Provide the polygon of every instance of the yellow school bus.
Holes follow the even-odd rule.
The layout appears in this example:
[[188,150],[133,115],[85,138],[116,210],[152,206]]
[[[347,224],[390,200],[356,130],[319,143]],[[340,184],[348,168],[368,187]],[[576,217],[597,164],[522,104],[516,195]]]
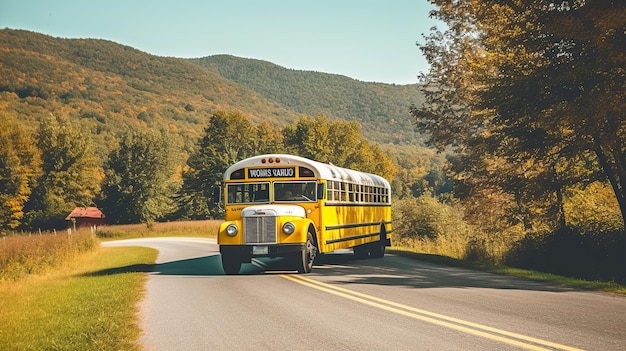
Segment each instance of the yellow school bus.
[[280,154],[270,154],[248,158],[234,164],[225,171],[223,187],[216,193],[216,200],[223,201],[225,212],[225,222],[219,227],[218,240],[224,272],[228,274],[238,274],[243,263],[250,263],[253,257],[287,257],[295,270],[301,273],[310,273],[316,255],[352,247],[355,255],[361,258],[379,258],[384,256],[386,246],[390,246],[391,220],[391,195],[389,182],[380,176],[339,167],[292,155]]

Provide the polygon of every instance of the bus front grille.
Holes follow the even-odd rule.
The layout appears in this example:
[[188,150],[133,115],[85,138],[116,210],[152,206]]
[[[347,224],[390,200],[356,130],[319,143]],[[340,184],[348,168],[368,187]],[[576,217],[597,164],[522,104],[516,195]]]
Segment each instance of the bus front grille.
[[256,216],[252,217],[244,217],[244,240],[246,244],[276,243],[276,216]]

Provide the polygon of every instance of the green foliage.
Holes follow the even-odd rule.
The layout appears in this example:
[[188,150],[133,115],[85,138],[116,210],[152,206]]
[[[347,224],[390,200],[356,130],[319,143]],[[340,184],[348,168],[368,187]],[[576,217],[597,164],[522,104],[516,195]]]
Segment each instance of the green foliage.
[[238,161],[254,155],[278,151],[280,139],[277,134],[268,124],[254,125],[238,111],[228,112],[218,111],[210,119],[204,135],[200,140],[197,150],[191,154],[187,162],[188,166],[183,173],[183,185],[178,199],[184,216],[190,219],[201,219],[210,216],[215,218],[219,216],[219,206],[213,202],[212,196],[214,187],[222,182],[224,171],[232,164]]
[[462,212],[450,204],[441,203],[429,193],[416,198],[407,198],[395,201],[392,205],[393,227],[394,239],[402,246],[417,247],[421,252],[435,254],[442,254],[459,259],[466,258],[473,233],[471,227],[464,222]]
[[195,142],[212,113],[219,109],[240,109],[255,122],[260,123],[271,117],[273,125],[283,125],[297,118],[299,114],[247,88],[237,84],[188,60],[175,58],[154,56],[126,46],[103,40],[83,39],[63,39],[21,30],[1,29],[0,34],[0,47],[6,49],[0,58],[0,109],[19,114],[21,124],[37,126],[42,118],[51,114],[69,116],[75,124],[80,124],[92,131],[97,142],[96,152],[103,160],[110,151],[109,146],[117,143],[118,136],[129,130],[141,130],[147,127],[168,130],[179,136],[184,150],[192,150]]
[[338,166],[355,169],[380,175],[388,179],[392,179],[395,169],[393,163],[377,144],[370,144],[361,134],[360,126],[356,121],[349,122],[338,120],[332,121],[322,114],[315,118],[304,116],[294,125],[287,126],[283,131],[285,148],[291,153],[321,162],[332,163]]
[[624,225],[613,191],[608,184],[595,182],[584,188],[577,187],[566,190],[565,212],[568,224],[574,230],[583,233],[612,233],[619,232]]
[[322,113],[331,119],[356,120],[363,126],[363,133],[369,140],[384,144],[390,143],[395,145],[420,144],[421,136],[413,131],[413,127],[407,110],[412,103],[419,103],[422,99],[418,85],[395,85],[359,82],[344,76],[315,72],[302,71],[287,69],[264,61],[239,58],[227,55],[216,55],[192,60],[202,66],[251,89],[266,97],[302,115],[315,116]]
[[41,172],[41,153],[35,146],[36,142],[32,135],[15,120],[4,113],[0,113],[0,233],[5,230],[14,229],[21,224],[24,214],[24,206],[32,191],[32,187]]
[[459,195],[469,203],[478,202],[473,196],[487,190],[499,198],[504,193],[511,196],[507,200],[512,209],[505,219],[515,225],[510,219],[515,211],[526,230],[543,230],[535,224],[540,222],[554,230],[567,226],[565,211],[565,193],[572,188],[583,187],[591,181],[605,178],[611,185],[623,219],[626,215],[626,171],[623,160],[626,149],[624,110],[624,56],[619,54],[624,41],[623,25],[626,20],[623,2],[606,1],[588,2],[571,1],[545,6],[534,1],[526,1],[516,4],[493,1],[467,1],[461,2],[433,1],[439,8],[433,15],[449,24],[446,32],[432,31],[421,48],[431,64],[431,71],[424,78],[425,104],[411,109],[420,130],[429,133],[428,144],[443,150],[448,144],[456,147],[459,157],[452,170],[464,193]]
[[69,118],[50,116],[41,122],[38,134],[38,147],[42,154],[42,167],[43,173],[38,180],[26,207],[28,213],[26,226],[30,228],[62,228],[66,226],[64,219],[76,206],[85,207],[92,205],[95,197],[100,191],[101,171],[99,158],[95,155],[93,142],[90,133],[84,130],[78,125],[73,124]]
[[147,223],[163,218],[174,210],[173,196],[179,187],[179,183],[175,178],[175,167],[176,151],[168,132],[146,131],[128,133],[122,136],[119,147],[112,151],[105,165],[105,177],[102,188],[104,198],[101,202],[100,206],[107,215],[107,219],[115,223]]
[[623,268],[626,264],[626,236],[621,232],[594,234],[580,234],[570,230],[564,229],[552,234],[536,234],[528,235],[510,248],[505,263],[513,266],[547,272],[560,275],[588,280],[612,281],[622,284],[626,284],[626,272]]
[[437,197],[443,194],[449,194],[453,191],[452,182],[448,177],[447,170],[449,165],[446,159],[446,153],[438,153],[434,150],[430,149],[417,149],[404,146],[399,146],[392,148],[385,148],[388,155],[397,166],[397,170],[392,181],[392,193],[395,198],[418,197],[424,194],[431,193]]
[[401,238],[424,238],[435,239],[442,236],[451,236],[456,235],[467,236],[469,232],[469,227],[463,222],[462,213],[450,205],[439,202],[436,198],[429,194],[425,194],[417,198],[409,198],[397,201],[393,204],[393,212],[394,232]]

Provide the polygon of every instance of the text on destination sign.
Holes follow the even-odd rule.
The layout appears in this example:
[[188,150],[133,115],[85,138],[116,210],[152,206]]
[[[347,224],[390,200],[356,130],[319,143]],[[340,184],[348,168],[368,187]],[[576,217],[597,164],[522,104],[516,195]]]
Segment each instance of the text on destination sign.
[[248,178],[280,178],[295,177],[295,170],[294,166],[289,168],[273,168],[251,169],[248,170]]

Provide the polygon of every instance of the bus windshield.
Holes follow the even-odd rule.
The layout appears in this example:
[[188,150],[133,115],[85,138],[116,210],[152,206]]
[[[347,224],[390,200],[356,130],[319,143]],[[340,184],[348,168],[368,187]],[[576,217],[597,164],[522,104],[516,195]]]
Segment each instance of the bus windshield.
[[297,181],[292,182],[274,182],[274,200],[278,202],[313,202],[317,201],[317,191],[316,182],[312,181],[303,182]]
[[238,204],[261,203],[269,203],[269,182],[264,182],[262,183],[244,183],[228,184],[227,189],[227,204]]

